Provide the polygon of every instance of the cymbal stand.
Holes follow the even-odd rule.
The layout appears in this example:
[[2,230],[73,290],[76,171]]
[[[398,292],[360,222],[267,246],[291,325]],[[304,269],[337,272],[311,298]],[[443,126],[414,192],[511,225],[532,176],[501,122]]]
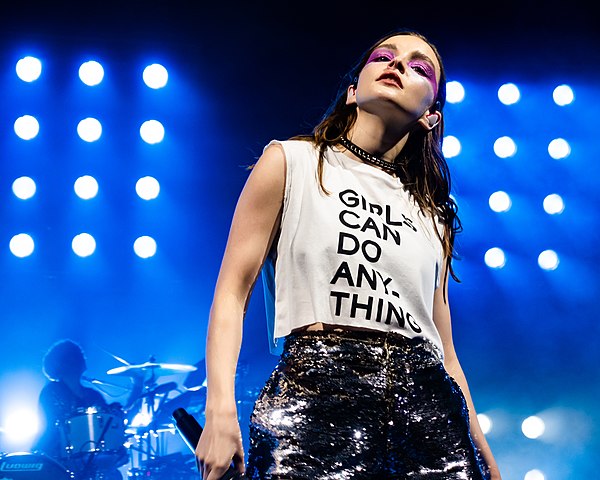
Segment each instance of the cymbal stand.
[[[144,384],[143,392],[141,396],[141,403],[136,416],[140,416],[142,420],[142,426],[131,425],[136,431],[134,436],[136,440],[136,444],[130,444],[129,448],[130,452],[130,462],[133,469],[137,468],[152,461],[166,454],[166,439],[160,435],[161,431],[157,430],[154,422],[158,409],[164,402],[166,397],[158,397],[154,391],[157,386],[156,377],[154,370],[150,370],[150,375],[148,379]],[[134,459],[134,453],[137,454]]]

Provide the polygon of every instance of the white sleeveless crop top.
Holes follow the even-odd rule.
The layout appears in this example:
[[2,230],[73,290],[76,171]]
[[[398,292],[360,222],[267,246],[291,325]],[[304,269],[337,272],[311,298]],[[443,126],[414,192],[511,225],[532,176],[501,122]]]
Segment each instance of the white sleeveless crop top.
[[434,222],[422,213],[399,179],[367,164],[357,161],[334,149],[327,149],[323,171],[323,184],[330,195],[326,195],[319,187],[317,174],[318,152],[312,142],[300,140],[272,141],[267,146],[277,142],[284,148],[286,165],[285,192],[279,233],[263,266],[262,273],[271,353],[279,355],[283,343],[281,339],[297,328],[319,322],[327,324],[368,328],[380,331],[393,331],[408,337],[423,336],[439,348],[439,358],[443,358],[442,341],[433,321],[434,290],[439,286],[443,261],[443,248],[434,230]]

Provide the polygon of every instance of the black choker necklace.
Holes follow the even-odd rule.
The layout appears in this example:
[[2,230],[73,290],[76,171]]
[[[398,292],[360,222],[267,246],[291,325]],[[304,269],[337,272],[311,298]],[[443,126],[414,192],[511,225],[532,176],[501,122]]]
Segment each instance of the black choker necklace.
[[343,136],[340,138],[340,142],[344,147],[367,163],[380,167],[384,170],[389,173],[396,173],[397,169],[397,165],[393,162],[389,162],[373,155],[362,149]]

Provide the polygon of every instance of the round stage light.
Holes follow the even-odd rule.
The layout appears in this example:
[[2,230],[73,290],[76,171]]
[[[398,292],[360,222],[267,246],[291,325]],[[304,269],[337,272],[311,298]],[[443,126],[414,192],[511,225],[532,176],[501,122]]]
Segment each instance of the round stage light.
[[96,242],[93,236],[87,233],[82,233],[75,236],[72,241],[72,249],[74,253],[80,257],[87,257],[91,255],[95,252],[96,246]]
[[488,434],[491,430],[493,425],[493,423],[489,416],[479,413],[481,414],[477,414],[478,423],[479,423],[482,430],[484,434]]
[[443,155],[447,158],[451,158],[455,157],[459,155],[462,149],[460,141],[455,136],[449,135],[444,137],[443,141],[442,148]]
[[538,259],[538,264],[542,269],[547,270],[555,270],[558,266],[560,262],[558,256],[556,252],[552,250],[545,250],[539,254]]
[[21,139],[26,140],[30,140],[34,138],[38,135],[39,131],[39,123],[36,118],[30,115],[24,115],[16,119],[14,126],[14,131]]
[[510,196],[506,192],[502,191],[498,191],[491,194],[488,202],[491,209],[496,212],[505,212],[511,209],[512,202]]
[[158,181],[154,177],[146,176],[139,179],[136,183],[136,192],[141,199],[148,200],[156,199],[159,194],[160,190],[160,186]]
[[35,244],[33,239],[30,235],[23,233],[15,235],[11,239],[9,245],[10,250],[16,257],[23,258],[31,255],[35,248]]
[[165,132],[163,125],[159,121],[155,120],[148,120],[143,123],[140,128],[140,136],[146,143],[150,144],[154,144],[159,143],[163,140]]
[[88,200],[95,197],[97,195],[99,188],[98,183],[94,177],[87,175],[85,175],[80,177],[75,181],[74,186],[74,190],[77,196],[84,200]]
[[520,93],[519,89],[515,84],[511,83],[507,83],[498,88],[498,97],[501,102],[506,105],[516,104],[520,99]]
[[553,92],[553,99],[557,106],[565,106],[570,104],[574,102],[575,97],[574,93],[570,86],[564,84],[556,87]]
[[97,119],[93,118],[87,118],[82,120],[78,123],[77,130],[79,137],[83,140],[90,143],[97,141],[101,137],[102,133],[102,125]]
[[26,82],[32,82],[36,80],[40,77],[42,70],[42,64],[40,60],[31,56],[27,56],[20,59],[16,64],[16,72],[18,77],[22,80]]
[[567,157],[571,154],[571,149],[569,143],[565,139],[561,138],[556,138],[549,143],[548,148],[548,152],[550,156],[554,159],[562,159]]
[[146,67],[143,72],[143,80],[148,87],[155,89],[159,89],[165,87],[167,83],[168,79],[168,73],[165,67],[159,64],[151,64]]
[[551,215],[560,214],[563,212],[565,207],[564,202],[561,196],[557,194],[549,194],[544,198],[543,203],[543,207],[546,212]]
[[28,409],[19,409],[8,413],[5,417],[3,422],[4,424],[2,430],[8,442],[16,444],[34,439],[39,429],[39,418],[36,412]]
[[460,82],[456,81],[451,81],[446,83],[446,101],[452,104],[460,103],[464,100],[465,94],[465,90],[463,86]]
[[506,259],[505,254],[503,250],[497,247],[493,247],[486,251],[484,256],[484,260],[487,266],[491,268],[497,269],[505,267]]
[[530,470],[524,475],[524,480],[545,480],[545,476],[544,476],[543,472],[537,469],[532,469],[534,470]]
[[26,200],[31,198],[35,195],[36,191],[36,186],[35,181],[31,178],[26,176],[22,176],[14,180],[12,186],[12,191],[16,197],[22,200]]
[[152,238],[148,236],[141,236],[135,240],[133,248],[135,253],[141,258],[149,258],[155,255],[157,250],[157,246],[156,241]]
[[545,429],[545,422],[539,417],[534,415],[526,418],[522,423],[521,428],[523,434],[528,438],[532,439],[536,439],[540,437],[544,433]]
[[493,146],[495,154],[500,158],[506,158],[514,156],[517,152],[517,148],[516,144],[513,139],[507,136],[504,136],[499,138],[495,141]]
[[79,77],[83,83],[89,86],[95,86],[101,83],[103,79],[104,75],[104,70],[102,66],[99,62],[95,61],[87,61],[82,64],[79,69]]

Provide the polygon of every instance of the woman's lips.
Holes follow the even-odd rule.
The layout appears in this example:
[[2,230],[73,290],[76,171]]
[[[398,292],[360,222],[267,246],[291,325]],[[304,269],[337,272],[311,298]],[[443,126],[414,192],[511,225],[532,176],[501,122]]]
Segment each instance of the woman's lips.
[[398,75],[391,72],[388,72],[383,74],[376,80],[381,81],[382,81],[386,83],[392,84],[401,88],[402,88],[402,83]]

